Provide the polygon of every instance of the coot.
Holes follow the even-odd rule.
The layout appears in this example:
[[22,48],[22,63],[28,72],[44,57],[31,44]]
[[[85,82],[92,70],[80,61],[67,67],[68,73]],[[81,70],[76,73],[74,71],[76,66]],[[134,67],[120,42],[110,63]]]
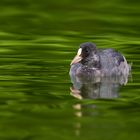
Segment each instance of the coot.
[[118,52],[112,49],[97,49],[95,44],[90,42],[88,42],[80,44],[80,48],[78,50],[77,54],[74,58],[71,63],[70,74],[70,75],[90,77],[105,76],[123,76],[129,75],[130,70],[131,68],[129,64],[127,62],[124,56]]

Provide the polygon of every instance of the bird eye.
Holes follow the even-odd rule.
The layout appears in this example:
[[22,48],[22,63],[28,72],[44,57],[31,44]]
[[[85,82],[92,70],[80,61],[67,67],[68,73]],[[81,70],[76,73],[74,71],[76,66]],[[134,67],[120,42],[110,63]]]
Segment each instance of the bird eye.
[[86,49],[86,51],[85,49],[86,53],[90,52]]

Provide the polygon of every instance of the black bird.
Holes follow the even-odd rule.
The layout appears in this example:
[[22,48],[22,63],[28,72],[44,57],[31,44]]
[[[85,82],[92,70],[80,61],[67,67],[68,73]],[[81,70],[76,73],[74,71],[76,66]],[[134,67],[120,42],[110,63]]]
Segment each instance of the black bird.
[[107,49],[101,50],[97,49],[95,44],[90,42],[88,42],[80,44],[80,48],[78,50],[77,54],[74,58],[71,63],[70,74],[72,76],[78,76],[93,77],[102,76],[100,77],[109,76],[128,76],[130,71],[131,67],[127,62],[124,56],[122,55],[118,52],[112,49]]

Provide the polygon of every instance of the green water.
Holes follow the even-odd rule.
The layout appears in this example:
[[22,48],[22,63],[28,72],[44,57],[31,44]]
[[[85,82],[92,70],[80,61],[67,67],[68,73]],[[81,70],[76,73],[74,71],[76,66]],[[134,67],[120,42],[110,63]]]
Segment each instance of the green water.
[[[57,1],[53,0],[49,1],[45,0],[0,0],[0,7],[1,10],[0,15],[0,140],[53,140],[57,139],[62,140],[113,140],[138,140],[140,136],[140,78],[139,66],[140,62],[140,17],[140,2],[135,0],[110,0],[106,1],[102,0],[91,0],[87,1],[81,0],[63,0]],[[127,84],[120,89],[118,98],[112,99],[88,99],[78,100],[70,95],[70,91],[71,83],[69,75],[70,62],[75,54],[80,43],[91,40],[100,48],[113,48],[125,55],[129,63],[133,63],[132,72],[132,76]]]

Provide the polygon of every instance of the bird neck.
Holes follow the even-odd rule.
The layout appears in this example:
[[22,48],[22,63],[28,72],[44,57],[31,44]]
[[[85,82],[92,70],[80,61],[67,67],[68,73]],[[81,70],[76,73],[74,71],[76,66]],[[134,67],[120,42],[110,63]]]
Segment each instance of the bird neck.
[[95,68],[99,69],[100,67],[100,60],[99,55],[95,54],[93,55],[91,55],[82,60],[82,64],[87,67],[90,68]]

